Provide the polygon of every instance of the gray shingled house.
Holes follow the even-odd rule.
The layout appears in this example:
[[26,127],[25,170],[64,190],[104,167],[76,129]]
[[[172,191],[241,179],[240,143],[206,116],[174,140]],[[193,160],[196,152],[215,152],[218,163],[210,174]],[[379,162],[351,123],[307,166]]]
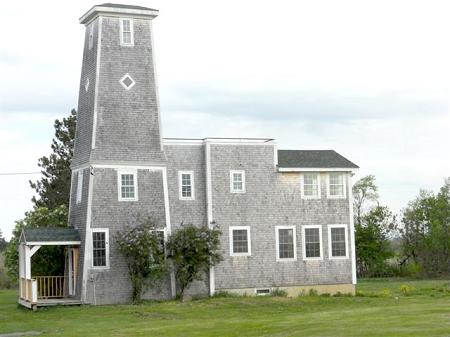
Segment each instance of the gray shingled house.
[[[62,244],[68,246],[67,271],[60,282],[64,285],[60,296],[82,303],[101,304],[126,302],[130,299],[131,288],[124,259],[116,252],[114,234],[140,217],[152,217],[166,236],[183,223],[191,223],[198,226],[219,226],[222,231],[221,248],[224,260],[210,271],[205,280],[196,282],[188,291],[191,295],[206,295],[221,291],[253,295],[270,293],[274,288],[280,288],[295,296],[310,289],[328,293],[354,293],[356,280],[351,178],[357,166],[333,150],[278,150],[274,139],[226,138],[177,139],[162,137],[157,84],[153,57],[152,26],[157,10],[137,6],[102,4],[92,8],[79,19],[86,28],[73,163],[69,223],[76,229],[75,233],[46,233],[39,242],[26,240],[30,233],[24,233],[21,248],[21,281],[22,300],[30,302],[34,287],[38,295],[33,298],[39,303],[43,285],[32,280],[29,263],[33,250],[41,244]],[[171,299],[175,293],[175,282],[172,274],[161,286],[149,290],[144,298]]]

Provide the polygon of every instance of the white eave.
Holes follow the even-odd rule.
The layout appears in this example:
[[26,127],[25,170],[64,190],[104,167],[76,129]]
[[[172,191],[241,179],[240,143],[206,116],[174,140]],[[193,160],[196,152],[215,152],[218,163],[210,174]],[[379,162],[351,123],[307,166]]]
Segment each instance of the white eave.
[[354,172],[358,171],[358,168],[308,168],[294,167],[290,168],[284,167],[278,167],[278,172]]
[[79,19],[80,24],[88,24],[98,16],[100,15],[116,17],[121,17],[128,16],[126,17],[148,18],[152,19],[158,16],[159,11],[152,9],[142,9],[126,8],[106,6],[94,6]]

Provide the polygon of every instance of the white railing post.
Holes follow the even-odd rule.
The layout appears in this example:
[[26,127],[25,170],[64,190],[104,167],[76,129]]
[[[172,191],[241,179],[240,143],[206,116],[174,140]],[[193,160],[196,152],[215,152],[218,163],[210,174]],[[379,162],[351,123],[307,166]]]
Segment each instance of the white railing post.
[[37,303],[37,283],[35,279],[31,279],[31,283],[32,295],[31,302],[33,303]]

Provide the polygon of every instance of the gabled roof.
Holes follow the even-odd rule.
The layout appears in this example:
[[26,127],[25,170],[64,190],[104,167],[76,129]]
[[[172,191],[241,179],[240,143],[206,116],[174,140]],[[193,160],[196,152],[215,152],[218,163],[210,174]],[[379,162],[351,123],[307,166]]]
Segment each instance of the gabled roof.
[[35,228],[23,229],[21,236],[21,242],[27,244],[39,242],[40,243],[45,243],[50,244],[58,242],[59,243],[72,243],[81,242],[80,235],[78,230],[70,227],[69,228]]
[[333,150],[278,150],[278,168],[309,168],[332,169],[355,169],[359,168],[358,166]]

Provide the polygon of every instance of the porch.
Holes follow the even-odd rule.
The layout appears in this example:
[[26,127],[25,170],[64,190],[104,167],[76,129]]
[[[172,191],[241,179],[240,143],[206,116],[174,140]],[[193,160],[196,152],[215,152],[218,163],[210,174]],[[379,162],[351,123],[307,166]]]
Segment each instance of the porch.
[[[78,270],[79,251],[79,247],[81,243],[80,236],[77,230],[72,228],[41,228],[37,229],[24,229],[21,235],[19,249],[19,296],[18,303],[28,308],[36,309],[38,307],[57,305],[78,305],[82,303],[75,298],[77,293],[76,284]],[[50,276],[32,276],[32,266],[31,257],[43,246],[57,246],[66,246],[65,253],[65,270],[64,275]]]

